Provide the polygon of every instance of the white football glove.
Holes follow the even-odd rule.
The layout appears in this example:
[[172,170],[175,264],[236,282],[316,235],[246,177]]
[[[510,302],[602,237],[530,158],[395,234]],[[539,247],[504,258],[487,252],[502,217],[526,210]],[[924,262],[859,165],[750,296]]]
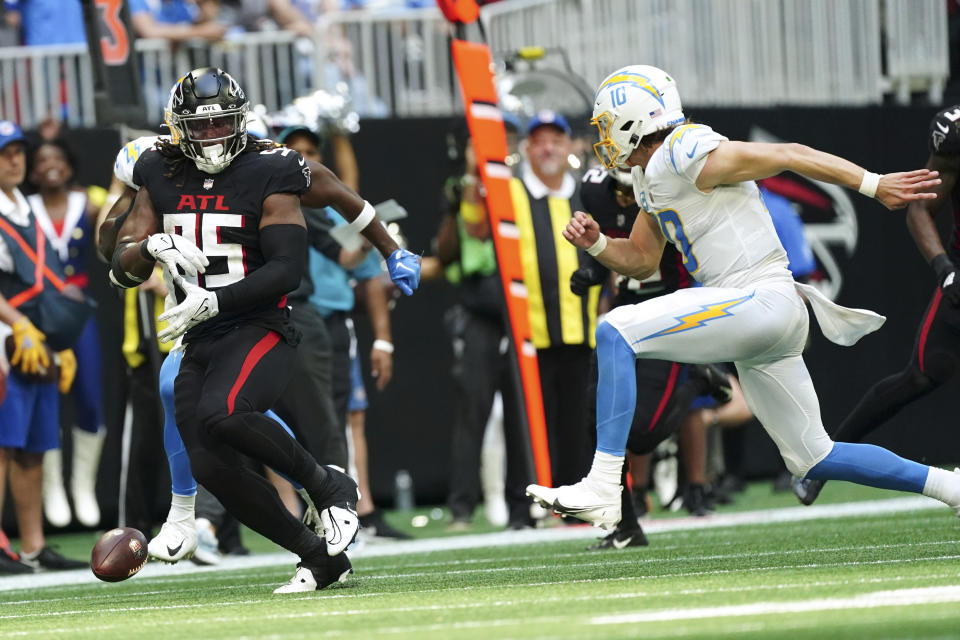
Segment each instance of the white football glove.
[[156,260],[169,269],[172,274],[179,274],[178,267],[182,268],[186,275],[194,277],[199,273],[204,273],[209,261],[198,247],[183,237],[176,234],[160,233],[150,235],[146,240],[144,247],[145,251]]
[[175,282],[186,292],[186,298],[178,305],[166,311],[157,318],[168,325],[157,335],[161,342],[168,342],[184,334],[193,327],[219,314],[217,294],[202,288],[177,277]]

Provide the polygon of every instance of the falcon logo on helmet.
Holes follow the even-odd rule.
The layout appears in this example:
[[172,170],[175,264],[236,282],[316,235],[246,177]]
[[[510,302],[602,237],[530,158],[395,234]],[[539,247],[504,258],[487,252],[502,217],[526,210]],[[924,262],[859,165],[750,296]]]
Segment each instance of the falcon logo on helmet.
[[210,174],[218,173],[228,166],[245,148],[247,141],[247,114],[249,103],[242,89],[233,77],[219,68],[203,67],[192,71],[181,79],[172,89],[165,112],[165,120],[171,132],[171,142],[179,145],[184,154],[193,161],[200,170]]
[[593,147],[602,164],[609,169],[626,166],[626,161],[637,147],[644,136],[683,122],[685,118],[675,81],[663,70],[647,65],[630,65],[614,72],[602,82],[597,93],[591,123],[599,129],[599,141]]

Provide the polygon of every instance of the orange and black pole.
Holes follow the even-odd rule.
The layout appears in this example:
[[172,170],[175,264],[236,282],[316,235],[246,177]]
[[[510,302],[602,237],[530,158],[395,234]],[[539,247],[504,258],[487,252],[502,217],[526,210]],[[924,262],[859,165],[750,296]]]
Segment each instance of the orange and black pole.
[[[551,470],[545,420],[536,352],[531,339],[527,297],[520,253],[519,232],[515,219],[509,184],[512,174],[505,161],[507,154],[506,132],[494,83],[491,51],[486,44],[452,38],[451,52],[461,89],[469,129],[481,179],[486,191],[486,205],[492,237],[494,241],[513,342],[518,360],[532,454],[537,484],[551,487]],[[475,22],[479,17],[479,7],[475,0],[436,0],[445,17],[461,31],[463,26]]]

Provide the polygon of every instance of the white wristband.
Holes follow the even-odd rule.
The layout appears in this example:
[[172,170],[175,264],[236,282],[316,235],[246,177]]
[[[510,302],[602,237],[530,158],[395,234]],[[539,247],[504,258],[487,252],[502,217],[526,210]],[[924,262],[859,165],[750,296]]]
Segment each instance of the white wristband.
[[592,245],[586,249],[587,253],[592,256],[596,256],[603,252],[607,245],[607,237],[605,234],[601,233],[597,241]]
[[394,351],[394,347],[393,343],[386,340],[380,339],[375,339],[372,345],[373,349],[382,351],[391,355]]
[[368,202],[364,200],[364,207],[358,215],[355,220],[349,223],[349,227],[353,230],[358,233],[362,232],[375,218],[375,208]]
[[867,197],[874,198],[881,178],[881,174],[865,171],[859,188],[859,192]]

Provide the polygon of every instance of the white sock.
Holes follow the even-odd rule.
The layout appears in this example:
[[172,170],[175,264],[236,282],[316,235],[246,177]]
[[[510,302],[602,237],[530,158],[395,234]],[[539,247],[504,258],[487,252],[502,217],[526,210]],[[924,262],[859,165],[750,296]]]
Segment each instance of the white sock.
[[167,520],[173,521],[194,520],[195,506],[196,495],[184,496],[176,494],[171,494],[171,505]]
[[935,498],[954,508],[960,507],[960,474],[931,466],[922,491],[923,495]]
[[624,462],[624,456],[616,456],[598,451],[595,453],[593,462],[587,477],[594,485],[599,487],[606,491],[616,489],[619,493],[621,482],[621,475]]

